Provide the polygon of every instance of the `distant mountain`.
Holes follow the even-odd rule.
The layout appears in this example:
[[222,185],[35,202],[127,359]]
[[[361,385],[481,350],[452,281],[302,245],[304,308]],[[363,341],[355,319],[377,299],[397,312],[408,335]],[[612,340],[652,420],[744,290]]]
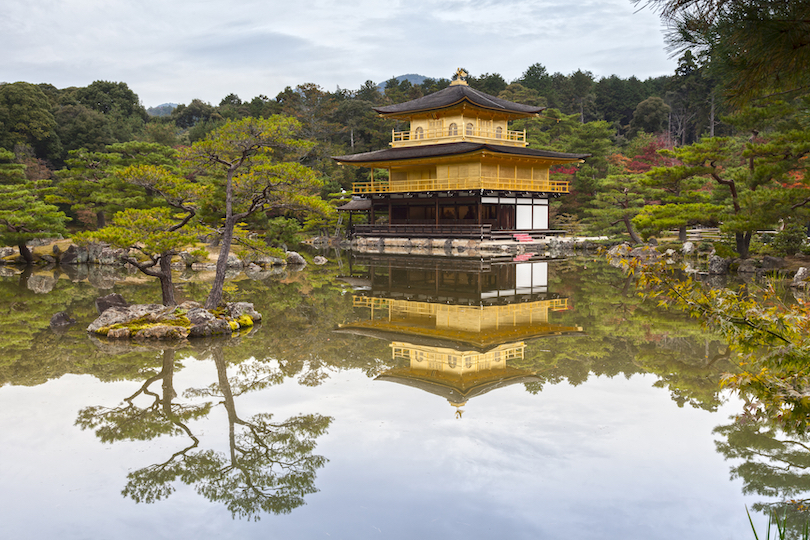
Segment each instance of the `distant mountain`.
[[155,107],[151,107],[147,109],[147,113],[151,116],[155,116],[159,117],[166,116],[170,115],[171,113],[179,104],[173,103],[165,103]]
[[[408,80],[412,85],[416,86],[422,84],[423,81],[429,77],[417,74],[406,74],[394,77],[400,83],[404,80]],[[382,82],[377,85],[378,89],[382,92],[384,91],[386,86],[387,80]]]

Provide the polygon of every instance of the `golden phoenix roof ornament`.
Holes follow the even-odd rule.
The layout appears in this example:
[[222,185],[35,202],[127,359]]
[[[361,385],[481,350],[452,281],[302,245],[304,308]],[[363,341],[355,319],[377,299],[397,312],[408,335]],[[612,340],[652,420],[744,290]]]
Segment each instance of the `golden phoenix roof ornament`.
[[451,85],[467,85],[466,78],[468,77],[468,73],[463,70],[462,68],[458,68],[455,73],[456,77],[451,83]]

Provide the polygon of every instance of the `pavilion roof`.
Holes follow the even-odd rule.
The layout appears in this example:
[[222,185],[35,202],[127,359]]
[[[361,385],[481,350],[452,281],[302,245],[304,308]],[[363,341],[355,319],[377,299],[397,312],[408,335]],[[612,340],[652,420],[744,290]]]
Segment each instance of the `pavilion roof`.
[[372,163],[424,158],[433,158],[445,156],[459,155],[483,151],[523,157],[533,157],[555,159],[566,161],[574,161],[592,156],[589,154],[578,154],[557,152],[520,147],[498,145],[486,143],[468,142],[457,142],[429,145],[390,148],[357,154],[340,156],[332,156],[335,161],[349,163]]
[[351,198],[353,199],[341,206],[337,207],[337,211],[365,211],[371,209],[371,200],[367,199],[357,198]]
[[487,393],[493,390],[520,383],[543,382],[540,377],[527,371],[507,366],[503,368],[461,377],[430,370],[421,370],[409,368],[394,368],[376,377],[375,380],[380,380],[393,382],[416,388],[444,398],[454,404],[460,404],[470,399]]
[[421,112],[448,108],[466,101],[475,106],[484,109],[502,112],[520,117],[533,116],[547,108],[514,103],[476,90],[465,84],[457,84],[420,98],[399,104],[374,108],[381,116],[406,116]]

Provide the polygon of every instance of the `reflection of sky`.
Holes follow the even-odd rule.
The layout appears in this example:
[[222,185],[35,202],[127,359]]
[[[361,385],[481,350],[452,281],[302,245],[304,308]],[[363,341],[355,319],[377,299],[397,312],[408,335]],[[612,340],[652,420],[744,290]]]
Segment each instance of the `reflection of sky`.
[[[412,388],[366,378],[360,372],[339,372],[315,389],[291,382],[237,398],[237,411],[243,419],[259,412],[273,412],[276,421],[301,413],[320,413],[335,417],[328,433],[319,440],[316,452],[330,459],[315,480],[320,492],[306,497],[307,504],[286,516],[264,516],[259,523],[234,520],[223,506],[208,501],[181,484],[169,499],[151,505],[137,504],[120,496],[128,471],[165,460],[187,442],[181,437],[105,445],[73,425],[78,410],[89,405],[114,405],[137,388],[137,383],[100,383],[87,376],[69,376],[34,388],[10,387],[0,388],[0,460],[0,504],[5,532],[11,538],[296,538],[589,538],[748,538],[751,534],[744,508],[756,500],[743,498],[739,481],[729,481],[729,465],[715,452],[711,430],[735,412],[738,403],[724,406],[715,414],[677,406],[664,390],[653,388],[654,377],[594,378],[579,386],[547,385],[539,395],[530,395],[518,384],[470,400],[460,421],[447,401]],[[228,423],[220,406],[205,420],[191,425],[204,448],[226,449]],[[216,377],[213,363],[188,361],[174,379],[179,396],[184,388],[208,386]]]

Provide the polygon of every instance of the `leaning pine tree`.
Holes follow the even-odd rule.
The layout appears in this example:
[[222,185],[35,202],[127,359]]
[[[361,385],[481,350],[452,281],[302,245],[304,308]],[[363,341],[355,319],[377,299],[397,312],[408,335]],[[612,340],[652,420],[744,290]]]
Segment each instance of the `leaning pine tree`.
[[331,209],[317,194],[322,182],[313,171],[297,161],[312,147],[312,143],[299,139],[300,123],[291,117],[272,116],[268,118],[247,118],[237,121],[231,121],[210,133],[204,140],[196,142],[181,155],[188,164],[208,178],[219,195],[212,209],[222,217],[220,250],[213,285],[205,304],[206,309],[215,309],[221,303],[228,258],[237,224],[256,212],[271,210],[312,211],[327,212]]
[[204,256],[207,252],[202,248],[193,249],[198,239],[205,231],[196,220],[198,200],[204,196],[206,187],[173,174],[163,166],[141,165],[129,167],[116,173],[120,180],[128,184],[148,189],[162,200],[162,206],[145,209],[128,209],[114,215],[112,223],[97,231],[77,235],[77,240],[98,240],[129,251],[123,259],[146,275],[158,278],[161,285],[162,303],[167,306],[176,305],[171,269],[171,259],[185,248],[191,248],[194,255]]

